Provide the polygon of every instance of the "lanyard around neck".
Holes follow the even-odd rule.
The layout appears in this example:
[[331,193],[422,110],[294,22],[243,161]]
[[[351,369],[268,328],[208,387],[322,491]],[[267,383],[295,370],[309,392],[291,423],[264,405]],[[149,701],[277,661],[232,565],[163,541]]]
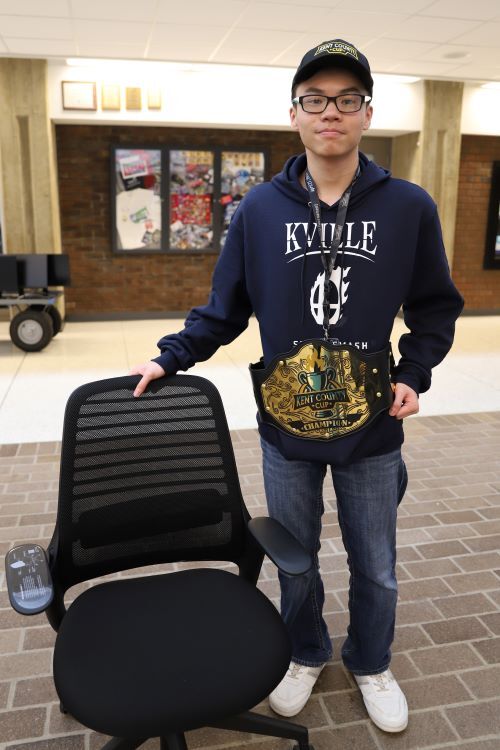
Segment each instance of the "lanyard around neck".
[[324,234],[322,230],[320,201],[315,183],[307,167],[305,174],[305,182],[308,192],[318,231],[322,263],[325,271],[324,280],[323,309],[323,326],[325,341],[329,338],[330,319],[331,275],[334,268],[344,226],[352,188],[360,172],[359,164],[357,170],[351,182],[340,198],[337,213],[334,232],[330,246],[326,246]]

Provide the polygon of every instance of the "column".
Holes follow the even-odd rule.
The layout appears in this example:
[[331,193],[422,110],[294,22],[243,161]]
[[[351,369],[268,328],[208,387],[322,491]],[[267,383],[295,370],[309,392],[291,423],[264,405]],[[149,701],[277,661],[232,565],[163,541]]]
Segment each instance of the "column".
[[435,81],[425,81],[425,103],[423,129],[419,134],[413,133],[393,138],[393,172],[395,176],[410,180],[420,185],[429,192],[437,204],[443,231],[443,237],[450,266],[452,266],[455,230],[461,139],[460,127],[461,123],[463,82]]
[[3,197],[3,241],[7,253],[61,253],[61,244],[54,128],[49,118],[47,83],[47,62],[43,60],[0,58],[0,123],[1,193]]

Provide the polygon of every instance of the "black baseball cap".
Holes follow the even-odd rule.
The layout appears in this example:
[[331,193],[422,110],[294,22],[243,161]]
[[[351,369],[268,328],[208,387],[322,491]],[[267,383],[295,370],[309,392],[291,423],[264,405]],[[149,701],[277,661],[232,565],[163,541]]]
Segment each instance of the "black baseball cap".
[[305,54],[298,67],[292,82],[292,90],[299,83],[309,78],[319,70],[328,67],[336,67],[349,70],[355,74],[365,86],[369,95],[372,96],[373,81],[368,60],[360,51],[347,41],[340,39],[334,39],[322,43]]

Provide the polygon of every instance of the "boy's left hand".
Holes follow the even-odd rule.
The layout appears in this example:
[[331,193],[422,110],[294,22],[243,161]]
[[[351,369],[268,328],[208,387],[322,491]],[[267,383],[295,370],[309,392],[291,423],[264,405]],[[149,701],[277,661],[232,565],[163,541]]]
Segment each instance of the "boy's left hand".
[[394,416],[398,419],[403,419],[413,414],[417,414],[419,410],[419,402],[417,393],[410,387],[403,383],[396,383],[394,393],[394,401],[392,406],[389,411],[389,416]]

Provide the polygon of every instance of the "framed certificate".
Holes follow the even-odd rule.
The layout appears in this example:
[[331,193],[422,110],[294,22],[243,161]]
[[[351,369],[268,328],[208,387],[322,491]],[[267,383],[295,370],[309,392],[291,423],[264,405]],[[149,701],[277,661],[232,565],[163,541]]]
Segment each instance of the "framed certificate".
[[62,97],[63,109],[68,110],[86,110],[93,111],[97,110],[96,86],[95,82],[69,81],[62,81]]

